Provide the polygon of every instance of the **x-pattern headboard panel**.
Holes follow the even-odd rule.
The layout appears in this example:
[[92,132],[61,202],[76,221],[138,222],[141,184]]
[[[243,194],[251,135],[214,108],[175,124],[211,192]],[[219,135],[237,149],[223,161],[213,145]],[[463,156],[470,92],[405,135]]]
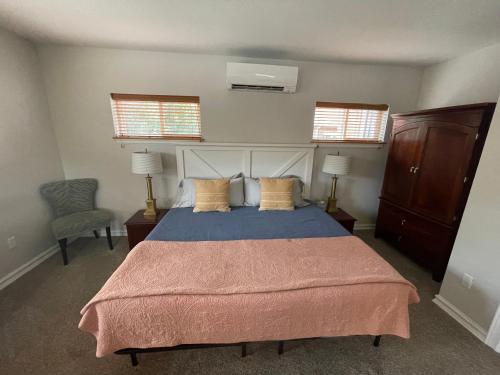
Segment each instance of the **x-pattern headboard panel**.
[[313,166],[315,145],[287,145],[265,144],[201,144],[176,146],[178,180],[188,177],[215,178],[227,177],[242,172],[249,177],[278,177],[288,175],[295,175],[301,178],[305,185],[304,190],[304,197],[309,199]]

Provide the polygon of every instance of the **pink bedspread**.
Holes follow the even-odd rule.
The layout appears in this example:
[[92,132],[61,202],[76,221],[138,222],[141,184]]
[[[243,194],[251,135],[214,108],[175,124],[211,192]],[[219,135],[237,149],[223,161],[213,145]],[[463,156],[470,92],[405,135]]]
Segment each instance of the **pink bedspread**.
[[82,317],[79,328],[94,335],[97,340],[97,356],[101,357],[123,348],[145,348],[200,343],[228,343],[361,334],[374,335],[391,334],[409,338],[408,304],[420,301],[415,288],[358,237],[349,236],[326,238],[188,242],[143,241],[135,247],[97,294],[81,311]]

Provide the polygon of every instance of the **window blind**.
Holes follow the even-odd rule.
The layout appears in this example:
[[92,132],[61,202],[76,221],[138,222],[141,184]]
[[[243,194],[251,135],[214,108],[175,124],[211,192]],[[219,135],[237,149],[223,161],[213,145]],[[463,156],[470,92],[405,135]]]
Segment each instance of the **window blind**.
[[325,142],[330,142],[377,143],[384,142],[385,131],[388,118],[388,105],[377,105],[354,103],[341,103],[317,102],[315,110],[313,133],[312,141]]
[[201,140],[200,105],[198,96],[178,96],[122,94],[111,93],[111,103],[115,133],[115,138],[119,139],[136,138],[169,139],[188,139]]

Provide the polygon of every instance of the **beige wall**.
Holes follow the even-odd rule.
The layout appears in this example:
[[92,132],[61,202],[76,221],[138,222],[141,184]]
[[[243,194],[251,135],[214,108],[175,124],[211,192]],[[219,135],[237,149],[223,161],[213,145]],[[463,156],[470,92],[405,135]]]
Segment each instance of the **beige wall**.
[[[500,111],[497,110],[491,124],[486,143],[468,201],[443,283],[439,294],[457,307],[485,330],[489,328],[500,300],[500,175],[499,171],[500,149]],[[444,105],[454,105],[485,101],[498,101],[500,89],[500,44],[426,69],[419,103],[423,107],[436,107]],[[461,279],[464,272],[474,276],[474,283],[471,289],[462,288]]]
[[[39,51],[56,134],[59,144],[66,178],[93,176],[100,180],[98,204],[116,211],[117,217],[116,228],[133,212],[144,205],[145,189],[143,178],[130,174],[130,155],[132,151],[145,148],[145,144],[127,144],[123,147],[112,140],[113,130],[109,101],[109,92],[193,95],[199,95],[201,100],[202,133],[207,142],[221,142],[305,143],[311,139],[314,104],[316,100],[346,101],[390,104],[392,112],[412,110],[416,107],[422,69],[405,67],[284,61],[265,61],[250,59],[244,61],[299,65],[299,90],[293,95],[228,91],[225,86],[225,61],[243,61],[235,57],[58,46],[40,46]],[[374,223],[386,155],[386,149],[347,148],[340,151],[355,156],[353,174],[341,181],[339,189],[340,205],[358,217],[363,224]],[[175,161],[175,146],[167,143],[147,144],[149,149],[163,152],[167,167],[163,175],[154,178],[155,189],[160,206],[169,206],[174,199],[177,180]],[[316,170],[313,176],[313,197],[323,197],[327,192],[329,178]],[[336,148],[322,149],[318,153],[316,169],[320,166],[323,155],[327,152],[337,152]]]
[[[0,195],[0,279],[23,264],[27,262],[55,243],[49,228],[50,212],[38,193],[39,184],[64,177],[55,137],[50,124],[48,106],[43,84],[36,50],[32,44],[9,32],[0,29]],[[17,238],[17,248],[8,249],[7,240],[11,235]]]
[[452,60],[426,68],[423,77],[419,100],[419,108],[432,108],[482,102],[496,102],[500,92],[500,44],[496,44]]

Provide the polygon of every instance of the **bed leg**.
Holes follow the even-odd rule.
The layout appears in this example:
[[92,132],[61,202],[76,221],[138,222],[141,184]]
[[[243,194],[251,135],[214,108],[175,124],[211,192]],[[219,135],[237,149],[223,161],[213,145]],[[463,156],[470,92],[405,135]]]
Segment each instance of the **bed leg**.
[[246,343],[242,343],[241,346],[241,355],[243,358],[246,357],[247,353],[247,347]]
[[379,335],[375,336],[375,338],[373,344],[375,347],[379,347],[381,338],[381,335]]
[[284,341],[279,341],[278,344],[278,354],[281,355],[283,354],[284,350]]
[[111,234],[110,228],[109,226],[105,228],[106,232],[107,240],[109,249],[112,250],[113,250],[113,246]]
[[131,362],[134,367],[138,365],[137,353],[135,352],[131,352],[133,353],[130,353]]

